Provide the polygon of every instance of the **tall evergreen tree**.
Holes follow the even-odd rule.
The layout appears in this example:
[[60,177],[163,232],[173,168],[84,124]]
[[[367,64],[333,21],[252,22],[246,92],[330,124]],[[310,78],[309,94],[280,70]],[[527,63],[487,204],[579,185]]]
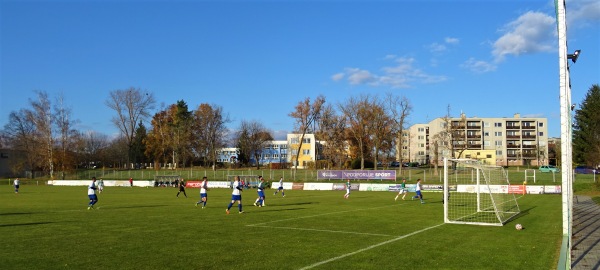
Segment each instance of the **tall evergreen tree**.
[[591,166],[597,166],[600,162],[600,85],[594,84],[588,91],[578,110],[575,113],[575,121],[573,127],[573,158],[575,163]]

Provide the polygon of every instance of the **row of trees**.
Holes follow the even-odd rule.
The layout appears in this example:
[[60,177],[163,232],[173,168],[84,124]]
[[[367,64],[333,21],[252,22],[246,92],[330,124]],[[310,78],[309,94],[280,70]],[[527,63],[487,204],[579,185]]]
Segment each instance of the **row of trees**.
[[[192,111],[184,100],[162,108],[152,115],[156,102],[152,94],[135,88],[111,91],[105,104],[115,112],[112,122],[120,131],[120,136],[111,138],[104,134],[88,131],[80,131],[73,128],[78,124],[65,104],[64,96],[60,95],[51,100],[47,93],[40,91],[35,92],[37,98],[29,100],[29,107],[10,113],[8,122],[0,133],[0,148],[14,150],[20,158],[11,160],[12,171],[17,174],[26,170],[43,171],[55,179],[55,171],[65,172],[79,168],[99,165],[124,168],[130,164],[147,163],[172,163],[181,167],[190,165],[213,166],[217,164],[217,150],[230,145],[239,149],[238,162],[247,165],[251,158],[258,161],[263,148],[273,139],[272,132],[258,120],[243,120],[234,130],[227,127],[231,120],[220,105],[202,103]],[[313,100],[306,98],[298,102],[288,116],[295,120],[293,133],[299,134],[298,143],[303,144],[305,134],[313,133],[326,146],[319,152],[319,158],[327,162],[329,167],[342,167],[351,159],[357,160],[361,168],[365,168],[365,161],[372,161],[377,167],[378,161],[397,160],[406,140],[401,139],[413,106],[406,97],[388,94],[383,97],[365,94],[335,104],[327,103],[325,96],[318,96]],[[576,163],[594,166],[600,163],[600,87],[594,84],[589,90],[579,109],[575,111],[574,134],[574,158]],[[449,113],[445,118],[447,129],[431,138],[431,154],[436,155],[439,147],[454,147],[452,140],[454,131]],[[293,163],[298,165],[300,151],[290,149]],[[453,154],[461,149],[449,149]],[[144,125],[149,122],[149,129]]]
[[[104,104],[116,112],[110,121],[120,130],[120,136],[114,138],[94,131],[79,131],[74,128],[79,122],[73,117],[62,96],[55,97],[54,102],[44,91],[35,91],[36,99],[29,99],[29,107],[10,113],[9,120],[0,134],[0,148],[13,150],[15,154],[11,160],[11,170],[16,174],[25,171],[42,171],[56,179],[55,171],[66,172],[80,168],[103,166],[121,168],[131,168],[131,164],[168,163],[182,167],[193,165],[212,166],[217,164],[217,149],[229,146],[239,148],[238,162],[247,165],[251,158],[258,161],[263,148],[273,139],[272,132],[258,120],[244,120],[233,130],[226,127],[231,121],[221,106],[203,103],[191,111],[185,101],[181,100],[174,104],[163,107],[153,114],[156,104],[153,94],[137,88],[112,90]],[[401,148],[400,133],[412,108],[408,99],[389,94],[383,98],[369,95],[354,96],[338,104],[326,104],[325,96],[318,96],[312,102],[310,98],[301,99],[288,115],[295,120],[294,133],[301,134],[300,143],[304,142],[304,134],[315,133],[318,140],[328,142],[320,154],[332,166],[341,166],[348,161],[348,146],[361,162],[362,169],[366,160],[376,161],[382,156],[389,158]],[[297,153],[291,156],[297,166],[299,157]]]

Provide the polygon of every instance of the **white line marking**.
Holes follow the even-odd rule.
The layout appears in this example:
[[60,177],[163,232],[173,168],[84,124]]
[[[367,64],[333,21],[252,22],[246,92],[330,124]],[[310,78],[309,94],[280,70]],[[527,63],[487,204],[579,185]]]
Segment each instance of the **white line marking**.
[[354,252],[349,253],[336,257],[323,261],[317,263],[301,268],[301,270],[309,269],[334,261],[350,256],[378,247],[384,245],[403,239],[407,237],[412,236],[443,225],[445,224],[443,223],[430,227],[405,235],[389,240],[358,250]]
[[357,232],[343,231],[330,230],[316,229],[304,228],[284,227],[275,226],[255,225],[248,225],[246,226],[257,227],[269,228],[282,229],[296,230],[309,231],[323,232],[338,233],[348,234],[365,235],[376,236],[393,237],[393,235],[380,234],[368,233]]

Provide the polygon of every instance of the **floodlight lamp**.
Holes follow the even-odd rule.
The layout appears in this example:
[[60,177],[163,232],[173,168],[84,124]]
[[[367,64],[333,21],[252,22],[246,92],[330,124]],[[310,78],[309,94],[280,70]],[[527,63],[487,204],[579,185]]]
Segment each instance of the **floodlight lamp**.
[[575,62],[577,61],[579,54],[580,56],[581,50],[576,50],[573,54],[569,54],[568,53],[567,58],[572,60],[573,63],[577,63]]

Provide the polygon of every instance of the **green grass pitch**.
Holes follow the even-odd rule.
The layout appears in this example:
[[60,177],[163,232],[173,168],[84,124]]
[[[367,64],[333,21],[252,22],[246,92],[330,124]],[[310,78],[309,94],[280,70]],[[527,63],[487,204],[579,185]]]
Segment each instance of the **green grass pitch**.
[[[443,224],[442,193],[424,193],[426,205],[416,200],[394,201],[395,193],[353,191],[349,199],[343,199],[344,191],[305,191],[287,190],[285,199],[267,190],[266,207],[255,207],[256,191],[252,189],[243,191],[243,214],[238,214],[236,204],[226,216],[225,209],[230,200],[230,189],[210,189],[207,208],[193,206],[199,199],[198,189],[187,189],[188,198],[176,198],[177,188],[141,188],[105,187],[94,210],[87,210],[87,187],[22,186],[19,194],[15,194],[10,185],[0,187],[0,263],[2,269],[379,269],[556,269],[561,237],[561,195],[526,195],[517,199],[523,214],[503,227]],[[513,226],[522,223],[525,230],[517,231]]]

